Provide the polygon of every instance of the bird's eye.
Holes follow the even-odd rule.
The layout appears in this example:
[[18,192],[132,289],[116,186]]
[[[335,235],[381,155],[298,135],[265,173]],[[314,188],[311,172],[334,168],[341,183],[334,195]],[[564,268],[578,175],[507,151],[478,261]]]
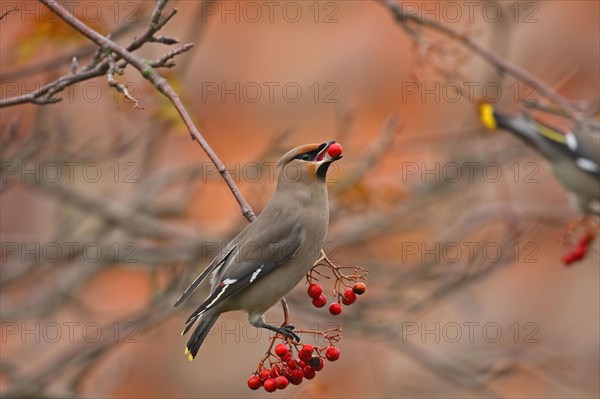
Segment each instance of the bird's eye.
[[309,161],[311,158],[310,154],[306,153],[301,155],[300,159],[304,161]]

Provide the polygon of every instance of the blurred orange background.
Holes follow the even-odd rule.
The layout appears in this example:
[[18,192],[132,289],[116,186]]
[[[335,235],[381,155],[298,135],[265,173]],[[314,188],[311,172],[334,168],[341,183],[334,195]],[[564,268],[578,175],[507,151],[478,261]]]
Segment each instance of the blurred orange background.
[[[185,309],[170,309],[176,297],[212,259],[214,245],[223,245],[246,223],[233,196],[165,99],[130,66],[117,79],[126,84],[144,109],[132,110],[132,104],[109,88],[104,76],[65,89],[58,104],[0,108],[3,165],[0,222],[2,241],[0,393],[36,397],[264,397],[520,397],[591,398],[600,396],[600,287],[597,239],[583,261],[567,269],[561,263],[565,225],[580,216],[539,155],[506,132],[486,133],[479,122],[475,102],[483,97],[513,111],[526,98],[540,94],[525,84],[499,75],[492,67],[455,42],[424,29],[418,46],[384,6],[373,1],[273,2],[225,2],[172,1],[165,8],[179,11],[159,33],[195,44],[194,49],[175,58],[175,68],[159,70],[178,92],[202,134],[225,164],[256,213],[262,209],[276,185],[268,169],[289,149],[301,144],[335,139],[344,146],[344,158],[329,177],[331,220],[327,249],[338,264],[369,268],[368,292],[336,318],[310,305],[303,282],[288,296],[294,321],[303,326],[334,321],[343,324],[342,356],[311,380],[272,394],[250,391],[245,384],[266,348],[269,337],[248,327],[245,313],[224,314],[193,363],[184,356],[183,322],[208,291],[196,293]],[[597,105],[600,91],[600,3],[591,1],[419,2],[401,4],[464,34],[540,78],[570,100]],[[18,10],[0,20],[1,98],[25,94],[69,72],[72,55],[91,44],[35,1],[3,1],[1,14],[14,4]],[[122,29],[113,39],[124,45],[144,32],[154,1],[82,1],[70,4],[76,16],[104,35]],[[106,258],[51,261],[52,242],[64,250],[66,241],[101,248]],[[475,260],[466,256],[468,245],[500,247],[504,260],[496,262],[477,250]],[[158,59],[171,49],[151,42],[136,53],[148,59]],[[475,179],[453,179],[454,167],[476,162]],[[50,382],[31,392],[20,385],[31,375],[45,376]],[[81,360],[71,360],[108,339],[101,351]],[[391,135],[385,136],[391,114],[401,122]],[[282,311],[274,307],[266,317],[279,324]],[[80,68],[90,61],[94,46],[78,59]],[[159,303],[159,309],[140,321],[135,317]],[[54,169],[48,163],[57,163],[62,176],[52,183]],[[182,234],[164,237],[156,226]],[[369,169],[355,181],[351,180],[362,165]],[[110,220],[111,212],[132,217]],[[183,238],[197,236],[195,248]],[[368,154],[374,153],[373,164],[364,163]],[[97,329],[105,338],[93,343]],[[497,95],[484,90],[501,88]]]

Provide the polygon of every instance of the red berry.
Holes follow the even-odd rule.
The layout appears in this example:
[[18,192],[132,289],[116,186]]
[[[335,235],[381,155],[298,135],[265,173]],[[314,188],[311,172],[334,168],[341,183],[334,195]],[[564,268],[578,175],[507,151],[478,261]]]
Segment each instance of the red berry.
[[587,246],[578,245],[578,246],[574,248],[571,252],[575,260],[579,260],[583,258],[585,255],[587,251]]
[[303,377],[303,370],[298,368],[299,369],[292,370],[292,378],[298,379]]
[[297,364],[296,360],[292,359],[289,359],[287,362],[287,367],[292,370],[295,370],[297,368]]
[[294,385],[298,385],[301,383],[304,376],[303,370],[299,369],[295,369],[294,371],[293,369],[290,377],[289,382]]
[[328,149],[328,155],[331,157],[336,157],[342,154],[342,146],[338,143],[334,143],[330,145]]
[[303,377],[299,377],[297,378],[293,378],[289,380],[290,383],[294,385],[298,385],[301,384]]
[[342,303],[345,305],[350,305],[354,303],[356,301],[357,297],[356,293],[350,288],[349,288],[344,291],[344,293],[342,297]]
[[277,385],[276,384],[275,379],[271,378],[267,378],[269,379],[265,380],[263,385],[265,390],[268,392],[273,392],[277,389]]
[[279,376],[275,378],[275,382],[277,389],[281,389],[280,390],[284,389],[288,386],[289,382],[287,378],[284,376]]
[[268,378],[269,378],[271,369],[264,369],[260,371],[259,376],[262,381],[264,381]]
[[562,256],[562,260],[564,264],[568,266],[572,264],[575,260],[575,259],[572,252],[570,251],[569,251]]
[[329,307],[329,312],[333,315],[338,315],[342,312],[342,308],[340,304],[336,302],[333,302]]
[[312,357],[314,350],[313,346],[309,344],[307,344],[303,346],[299,352],[298,356],[300,360],[302,360],[305,362],[309,362]]
[[315,370],[308,366],[307,366],[303,369],[304,377],[306,379],[310,380],[314,378],[316,374]]
[[323,292],[322,287],[318,284],[313,284],[310,284],[307,290],[308,296],[314,299],[318,299],[322,293]]
[[288,351],[288,353],[287,353],[281,358],[283,362],[287,362],[288,360],[292,358],[292,353]]
[[353,292],[358,295],[362,295],[366,290],[366,284],[362,282],[356,282],[352,288]]
[[280,369],[279,366],[275,365],[271,370],[269,374],[270,377],[273,378],[277,377],[280,373]]
[[262,383],[261,384],[261,380],[258,376],[254,375],[249,378],[247,382],[249,388],[253,390],[255,390],[259,389]]
[[282,344],[278,344],[275,348],[275,354],[281,358],[283,358],[289,351],[286,345]]
[[340,356],[340,352],[338,348],[332,345],[326,349],[326,358],[330,361],[334,361],[338,360]]
[[593,239],[594,238],[593,235],[589,234],[584,234],[580,239],[578,243],[579,246],[587,246]]
[[312,303],[315,307],[320,308],[324,306],[327,302],[327,299],[325,295],[323,294],[321,294],[317,299],[313,299],[312,302]]
[[323,358],[314,356],[309,362],[310,367],[314,370],[317,371],[323,370],[324,364]]

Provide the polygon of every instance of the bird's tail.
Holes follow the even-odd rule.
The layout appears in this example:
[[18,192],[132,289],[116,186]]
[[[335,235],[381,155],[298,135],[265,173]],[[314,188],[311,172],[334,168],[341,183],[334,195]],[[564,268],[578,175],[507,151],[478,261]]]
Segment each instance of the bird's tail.
[[[196,328],[187,343],[185,353],[188,357],[190,361],[194,359],[198,353],[199,349],[210,330],[218,318],[220,314],[216,309],[211,309],[203,314]],[[188,325],[181,334],[183,335],[190,329],[191,325]],[[194,320],[189,323],[194,324]]]

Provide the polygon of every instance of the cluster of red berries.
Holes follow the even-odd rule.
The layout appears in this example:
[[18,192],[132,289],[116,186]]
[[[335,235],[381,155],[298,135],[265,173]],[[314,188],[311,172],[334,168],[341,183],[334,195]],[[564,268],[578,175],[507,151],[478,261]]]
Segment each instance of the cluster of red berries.
[[[338,301],[329,305],[329,312],[333,315],[338,315],[343,311],[340,302],[348,306],[354,303],[357,299],[357,295],[362,295],[366,290],[366,284],[362,282],[356,282],[352,288],[347,288],[342,294],[338,294]],[[320,308],[324,306],[327,302],[327,299],[320,284],[314,283],[310,283],[307,292],[312,299],[312,303],[315,307]]]
[[326,359],[333,362],[339,359],[340,353],[339,349],[333,345],[323,348],[316,348],[308,344],[304,344],[298,351],[298,358],[294,359],[292,352],[294,347],[283,344],[278,344],[274,350],[278,360],[275,364],[271,364],[271,368],[263,368],[254,375],[249,378],[247,382],[250,389],[257,390],[262,386],[268,392],[285,389],[289,384],[298,385],[305,379],[310,380],[316,376],[316,372],[321,371],[324,367],[324,361],[321,355],[324,351]]
[[589,244],[590,244],[594,237],[590,234],[586,234],[580,238],[577,245],[562,256],[562,260],[565,265],[569,266],[573,263],[578,261],[584,258],[587,252]]

